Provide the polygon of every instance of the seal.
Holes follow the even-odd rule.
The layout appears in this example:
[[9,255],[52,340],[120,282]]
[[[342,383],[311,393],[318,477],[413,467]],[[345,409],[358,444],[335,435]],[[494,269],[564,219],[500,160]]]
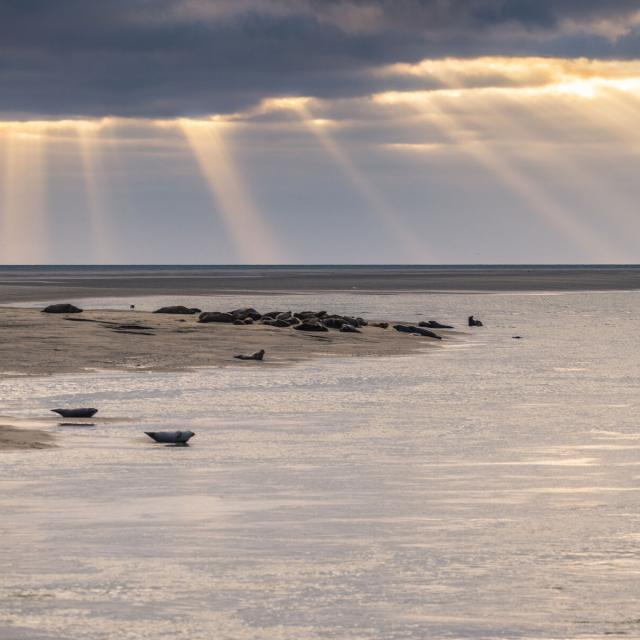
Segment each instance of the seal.
[[192,438],[195,434],[194,432],[188,430],[186,431],[178,431],[156,432],[145,432],[145,434],[158,443],[173,444],[187,444],[188,440]]
[[56,413],[65,418],[89,418],[94,416],[98,411],[98,409],[92,408],[77,408],[73,409],[56,409],[50,410]]
[[262,361],[266,352],[263,348],[261,350],[251,355],[235,355],[234,358],[241,360],[249,360]]

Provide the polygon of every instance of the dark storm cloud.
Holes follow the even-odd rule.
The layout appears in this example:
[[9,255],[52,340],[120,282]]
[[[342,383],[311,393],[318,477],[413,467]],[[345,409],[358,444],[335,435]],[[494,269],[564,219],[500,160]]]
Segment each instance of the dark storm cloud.
[[633,0],[531,0],[319,0],[310,0],[311,11],[318,17],[328,17],[338,9],[346,11],[350,8],[356,11],[360,9],[364,17],[366,8],[370,8],[381,17],[380,26],[394,25],[412,30],[441,28],[448,30],[517,24],[527,28],[550,28],[558,26],[567,19],[579,22],[588,22],[594,20],[621,20],[640,9],[640,5]]
[[428,57],[490,55],[548,55],[636,57],[640,44],[633,18],[640,8],[636,0],[349,0],[56,0],[0,0],[0,112],[18,117],[41,116],[106,115],[168,117],[240,110],[269,95],[292,94],[327,97],[357,95],[391,87],[369,72],[377,66],[398,62],[412,62]]

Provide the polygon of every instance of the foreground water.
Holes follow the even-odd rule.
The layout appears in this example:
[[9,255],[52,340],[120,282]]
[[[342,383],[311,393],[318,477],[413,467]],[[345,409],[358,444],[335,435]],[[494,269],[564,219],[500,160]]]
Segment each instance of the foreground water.
[[[345,295],[233,298],[199,301],[203,307],[226,308],[251,302],[260,307],[319,307],[380,317],[433,318],[461,322],[468,311],[488,324],[454,345],[410,356],[384,359],[319,359],[285,369],[249,366],[174,374],[90,372],[83,375],[0,380],[0,413],[24,424],[45,425],[58,435],[60,449],[2,453],[0,460],[0,636],[1,640],[120,639],[240,639],[590,638],[613,634],[640,637],[640,439],[637,392],[640,372],[636,323],[640,310],[639,293],[588,293],[549,295]],[[101,407],[94,427],[64,427],[45,415],[50,407],[81,404]],[[141,432],[161,428],[190,428],[198,434],[187,449],[154,445]],[[83,303],[118,307],[129,300]],[[154,308],[158,300],[135,301]]]

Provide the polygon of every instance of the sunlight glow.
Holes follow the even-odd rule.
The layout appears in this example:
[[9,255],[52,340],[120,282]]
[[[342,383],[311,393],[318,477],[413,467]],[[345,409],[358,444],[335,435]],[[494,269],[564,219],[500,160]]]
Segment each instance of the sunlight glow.
[[[607,95],[614,91],[624,95],[617,105],[613,105],[593,123],[600,127],[612,116],[618,120],[640,86],[637,77],[625,77],[640,70],[638,62],[571,60],[534,59],[531,66],[542,65],[554,70],[553,82],[541,87],[512,90],[469,90],[462,87],[459,79],[435,72],[442,85],[457,93],[455,99],[464,98],[464,116],[453,116],[456,125],[469,125],[482,137],[487,129],[494,128],[491,138],[495,142],[509,140],[515,132],[518,139],[527,141],[527,146],[532,147],[538,141],[533,128],[542,105],[553,105],[553,114],[545,118],[553,129],[559,110],[564,108],[571,119],[571,114],[579,116],[592,110],[594,104],[602,105],[608,100]],[[508,182],[530,200],[530,205],[552,225],[551,218],[571,233],[576,244],[589,250],[591,255],[601,260],[619,259],[619,251],[582,219],[582,215],[572,213],[559,205],[543,186],[539,185],[522,170],[514,172],[513,164],[507,156],[507,165],[503,175],[511,174]],[[588,189],[609,204],[616,203],[612,215],[624,218],[628,230],[635,232],[638,225],[628,217],[629,207],[623,195],[616,191],[608,191],[600,177],[592,174],[569,157],[566,151],[562,154],[562,163],[558,164],[558,145],[567,132],[556,129],[553,153],[546,153],[539,160],[544,170],[563,176],[565,184],[572,179],[576,190],[576,204]],[[485,152],[494,155],[493,164],[505,161],[505,154],[513,153],[513,149],[495,153],[490,140],[485,138],[481,145]],[[503,109],[508,104],[517,105],[526,115],[524,122]],[[511,59],[505,66],[526,69],[531,59],[524,59],[525,65],[517,59]],[[440,99],[447,100],[447,94],[435,93],[429,104]],[[614,121],[608,125],[615,130],[620,124]]]
[[310,97],[275,97],[262,100],[257,111],[265,113],[272,111],[287,110],[299,111],[301,109],[308,108],[314,99]]
[[[135,156],[135,162],[180,157],[187,141],[239,258],[247,262],[271,263],[284,261],[273,230],[252,198],[232,150],[230,133],[261,128],[270,135],[308,130],[366,206],[367,213],[412,262],[426,262],[432,259],[426,242],[386,200],[380,189],[356,163],[338,134],[355,132],[360,141],[370,135],[377,149],[438,155],[461,152],[492,173],[496,185],[508,189],[549,228],[599,262],[618,259],[611,238],[624,245],[638,230],[633,179],[626,170],[640,155],[640,133],[636,127],[640,106],[640,61],[539,58],[492,58],[424,60],[416,64],[395,64],[371,72],[382,78],[402,79],[413,90],[383,92],[372,95],[325,100],[308,96],[269,97],[242,112],[191,119],[74,119],[0,122],[0,262],[44,262],[53,241],[49,236],[48,186],[53,175],[82,175],[84,188],[77,189],[78,209],[86,209],[89,233],[85,241],[97,263],[113,259],[118,240],[111,226],[104,154],[108,148],[112,165],[122,154]],[[50,156],[64,167],[49,177],[46,160]],[[621,176],[604,166],[610,160],[619,163]],[[170,135],[157,136],[157,127],[169,129]],[[566,194],[570,207],[561,206]]]
[[[640,149],[640,139],[634,127],[638,112],[629,104],[633,97],[626,92],[617,99],[609,98],[609,90],[603,90],[593,102],[579,105],[572,101],[563,104],[556,100],[545,108],[540,100],[530,101],[516,95],[505,101],[489,101],[472,98],[466,121],[471,121],[478,130],[490,130],[494,140],[499,135],[504,139],[528,141],[527,148],[521,151],[530,161],[534,161],[539,167],[540,171],[562,177],[562,182],[572,190],[575,204],[586,209],[595,207],[606,214],[615,225],[608,225],[612,232],[617,232],[624,238],[635,238],[640,230],[640,221],[636,214],[636,202],[622,191],[619,184],[611,184],[611,176],[593,170],[577,155],[575,146],[561,143],[568,135],[562,116],[576,124],[583,122],[588,134],[596,137],[603,136],[608,140],[614,132],[619,140],[619,149],[631,149],[635,138]],[[611,244],[607,243],[609,254],[616,255]],[[591,141],[583,140],[583,145],[588,146]],[[633,250],[633,243],[629,241],[629,247]],[[597,116],[592,115],[594,108]]]
[[113,248],[108,226],[108,213],[105,195],[104,173],[101,166],[100,149],[100,131],[102,123],[95,121],[79,121],[74,124],[82,163],[86,197],[89,216],[92,253],[97,263],[105,263],[113,253]]
[[91,241],[94,248],[94,256],[99,262],[108,260],[110,254],[105,227],[107,215],[103,202],[103,186],[99,183],[96,156],[99,143],[97,136],[101,127],[108,123],[109,119],[96,120],[65,119],[48,121],[0,121],[0,143],[5,149],[5,165],[2,203],[3,207],[0,219],[0,261],[10,263],[33,263],[46,261],[47,250],[51,243],[45,191],[48,183],[46,152],[56,144],[77,141],[79,145],[91,224]]
[[[617,257],[617,251],[587,225],[576,216],[565,210],[548,192],[525,173],[517,168],[508,156],[498,152],[467,128],[464,123],[454,115],[450,105],[442,106],[436,101],[446,99],[440,92],[409,92],[406,98],[409,106],[439,128],[444,136],[456,145],[458,149],[487,169],[504,185],[515,194],[554,231],[561,233],[566,240],[585,250],[596,260],[607,262]],[[383,104],[401,104],[403,96],[398,92],[390,94],[382,94],[374,98]]]
[[0,262],[5,263],[28,264],[46,261],[49,243],[47,224],[46,197],[46,151],[45,147],[47,127],[45,123],[22,123],[11,126],[4,122],[0,127],[0,146],[4,146],[4,174],[2,184],[2,209],[0,213]]
[[212,195],[219,206],[226,228],[241,259],[248,263],[259,263],[263,264],[283,262],[283,256],[266,224],[263,214],[258,210],[240,176],[229,150],[229,144],[223,130],[232,125],[213,120],[179,119],[178,123],[197,161]]
[[333,138],[327,129],[331,124],[335,124],[331,120],[314,117],[311,111],[309,98],[287,98],[270,100],[264,103],[268,108],[279,109],[289,109],[295,112],[302,122],[320,143],[325,150],[344,173],[351,185],[366,203],[379,222],[390,232],[409,259],[420,263],[429,261],[430,255],[423,243],[419,241],[418,234],[405,226],[399,218],[397,213],[388,206],[359,169]]
[[437,82],[431,89],[437,89],[444,78],[444,87],[458,86],[468,90],[485,88],[542,90],[546,87],[561,85],[571,86],[576,83],[612,83],[624,86],[626,82],[636,83],[640,73],[640,60],[598,60],[583,58],[567,59],[561,58],[488,56],[469,59],[461,58],[426,59],[414,64],[405,63],[389,65],[381,68],[375,73],[384,77],[407,77]]

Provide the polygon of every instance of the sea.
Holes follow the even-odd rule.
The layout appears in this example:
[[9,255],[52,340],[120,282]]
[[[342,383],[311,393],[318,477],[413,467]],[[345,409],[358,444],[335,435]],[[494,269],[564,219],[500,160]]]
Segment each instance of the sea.
[[[640,291],[377,294],[343,292],[135,298],[136,308],[150,310],[169,302],[216,309],[250,306],[299,310],[319,308],[371,318],[434,319],[455,325],[463,334],[435,348],[395,357],[320,357],[286,367],[249,366],[193,369],[177,373],[88,370],[77,374],[46,377],[0,376],[0,422],[44,428],[57,435],[57,449],[1,452],[0,461],[0,636],[1,640],[318,640],[533,639],[640,638],[640,368],[638,328]],[[87,425],[67,426],[48,411],[59,406],[96,406],[100,411]],[[153,444],[144,431],[190,429],[196,433],[188,448]],[[128,308],[132,298],[81,299],[84,308]],[[483,320],[485,327],[466,328],[470,313]]]

